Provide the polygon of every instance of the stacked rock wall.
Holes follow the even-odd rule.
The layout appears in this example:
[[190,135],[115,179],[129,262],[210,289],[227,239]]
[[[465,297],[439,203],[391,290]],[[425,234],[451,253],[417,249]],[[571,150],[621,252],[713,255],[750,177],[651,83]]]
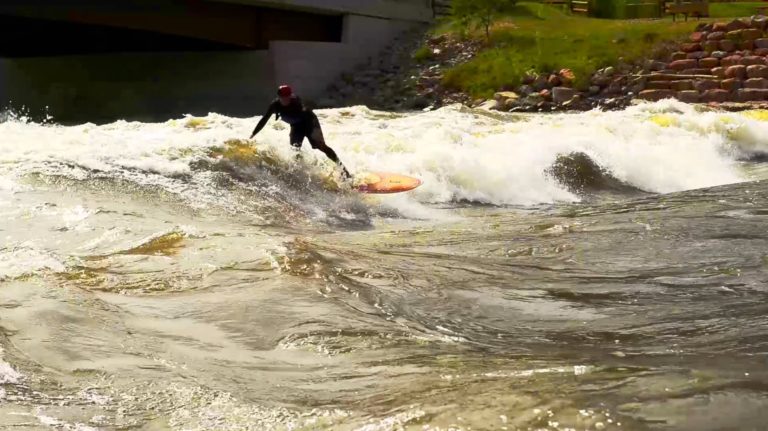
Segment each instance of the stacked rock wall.
[[765,16],[758,16],[748,19],[740,19],[725,23],[701,24],[690,37],[689,41],[680,45],[678,51],[671,54],[668,62],[652,62],[650,72],[644,76],[640,84],[643,90],[639,92],[638,98],[649,100],[658,100],[668,98],[676,98],[687,103],[712,103],[768,101],[768,36],[766,32],[768,21]]

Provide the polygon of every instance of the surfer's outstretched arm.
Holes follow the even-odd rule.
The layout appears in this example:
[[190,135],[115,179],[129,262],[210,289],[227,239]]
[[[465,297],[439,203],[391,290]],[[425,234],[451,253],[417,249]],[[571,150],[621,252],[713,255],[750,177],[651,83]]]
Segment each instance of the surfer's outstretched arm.
[[251,139],[257,134],[261,131],[266,124],[272,114],[276,113],[276,108],[274,103],[272,103],[265,114],[258,123],[252,133],[249,139]]

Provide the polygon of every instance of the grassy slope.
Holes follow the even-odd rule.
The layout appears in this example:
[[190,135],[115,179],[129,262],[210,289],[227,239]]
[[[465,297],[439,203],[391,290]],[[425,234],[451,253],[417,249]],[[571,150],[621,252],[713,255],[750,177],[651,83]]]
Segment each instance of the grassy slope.
[[736,3],[710,3],[710,16],[713,18],[742,17],[751,16],[757,13],[757,7],[764,6],[768,6],[768,2],[740,2]]
[[[560,68],[571,68],[577,76],[577,86],[584,88],[587,84],[589,77],[596,69],[617,63],[620,58],[630,61],[650,56],[662,40],[681,40],[695,28],[696,20],[672,23],[671,19],[626,21],[594,19],[567,15],[562,9],[533,2],[521,2],[509,17],[499,20],[494,27],[489,47],[468,63],[459,66],[447,72],[444,81],[446,85],[466,91],[476,97],[487,97],[504,86],[517,86],[527,71],[547,72]],[[746,16],[753,14],[757,5],[768,3],[750,3],[711,4],[711,12],[715,17]],[[446,23],[438,32],[458,31]],[[479,32],[470,37],[483,37]]]

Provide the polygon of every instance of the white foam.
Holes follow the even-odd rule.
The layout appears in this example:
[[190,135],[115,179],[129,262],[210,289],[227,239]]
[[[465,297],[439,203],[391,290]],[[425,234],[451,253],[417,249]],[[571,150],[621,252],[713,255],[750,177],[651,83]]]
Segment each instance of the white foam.
[[[666,101],[634,107],[621,112],[589,112],[580,114],[509,116],[504,120],[462,108],[448,107],[427,113],[395,115],[371,111],[363,107],[318,111],[328,142],[352,171],[376,170],[397,172],[422,178],[424,185],[407,195],[407,200],[390,199],[398,208],[420,212],[413,202],[440,203],[458,200],[524,205],[574,200],[578,199],[545,173],[560,154],[584,152],[619,179],[644,190],[664,193],[744,181],[733,161],[744,152],[768,152],[768,123],[737,114],[697,112],[693,107],[677,102]],[[240,119],[211,114],[204,118],[204,127],[186,128],[187,118],[159,123],[118,122],[102,126],[88,124],[71,127],[47,126],[17,121],[0,123],[0,134],[8,144],[0,156],[0,178],[36,171],[83,177],[93,172],[162,187],[201,205],[225,205],[226,201],[206,171],[192,171],[189,164],[206,156],[210,148],[232,138],[247,138],[259,117]],[[272,120],[256,139],[257,145],[270,148],[287,163],[293,159],[285,124]],[[327,163],[323,154],[304,145],[305,159],[321,164]],[[661,125],[653,118],[659,115],[670,116],[672,124]]]
[[64,221],[67,228],[72,229],[84,229],[86,226],[83,222],[97,212],[86,208],[81,205],[78,205],[73,207],[64,209],[62,212],[62,218]]
[[[441,202],[458,198],[501,204],[529,204],[573,200],[573,196],[546,176],[545,171],[561,153],[584,152],[620,179],[645,190],[657,192],[670,192],[742,181],[731,158],[722,151],[729,138],[727,129],[714,127],[719,118],[730,114],[701,115],[689,110],[677,115],[689,121],[680,127],[661,127],[650,121],[655,113],[640,108],[619,112],[591,112],[579,114],[534,116],[522,121],[498,121],[460,112],[452,108],[386,121],[355,117],[357,131],[331,130],[329,141],[342,143],[340,153],[357,169],[394,170],[424,178],[425,184],[414,194],[421,199]],[[386,132],[381,139],[375,139],[383,127]]]
[[[17,384],[23,379],[23,375],[19,373],[12,367],[7,363],[3,361],[3,355],[4,351],[2,347],[0,347],[0,384]],[[5,398],[5,392],[3,391],[0,395],[0,399]]]
[[80,423],[71,424],[47,415],[42,413],[42,409],[38,408],[36,412],[35,416],[41,424],[54,428],[69,431],[99,431],[99,429]]
[[0,176],[0,192],[15,192],[20,190],[23,188],[19,184],[12,179],[7,177]]
[[36,249],[33,244],[27,242],[19,244],[12,244],[0,249],[0,280],[16,278],[25,275],[35,273],[42,270],[49,270],[60,272],[65,270],[65,265],[51,253],[41,250]]

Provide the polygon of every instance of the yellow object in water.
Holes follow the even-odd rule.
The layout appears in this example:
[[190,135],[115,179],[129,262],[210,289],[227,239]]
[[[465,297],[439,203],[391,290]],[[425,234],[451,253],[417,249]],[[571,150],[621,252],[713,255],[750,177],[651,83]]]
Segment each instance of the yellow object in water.
[[209,128],[208,122],[205,118],[200,118],[190,117],[185,124],[186,129],[187,128],[196,129],[200,129]]
[[650,121],[656,124],[661,127],[668,127],[675,126],[679,123],[676,117],[666,114],[658,114],[651,117]]
[[753,110],[745,111],[740,114],[750,119],[761,121],[768,121],[768,110],[762,109]]
[[223,159],[231,163],[242,165],[252,164],[258,162],[264,163],[271,166],[275,166],[279,164],[279,158],[275,152],[269,147],[263,147],[259,149],[246,140],[234,139],[230,139],[225,142],[223,147],[214,147],[209,153],[209,157]]

